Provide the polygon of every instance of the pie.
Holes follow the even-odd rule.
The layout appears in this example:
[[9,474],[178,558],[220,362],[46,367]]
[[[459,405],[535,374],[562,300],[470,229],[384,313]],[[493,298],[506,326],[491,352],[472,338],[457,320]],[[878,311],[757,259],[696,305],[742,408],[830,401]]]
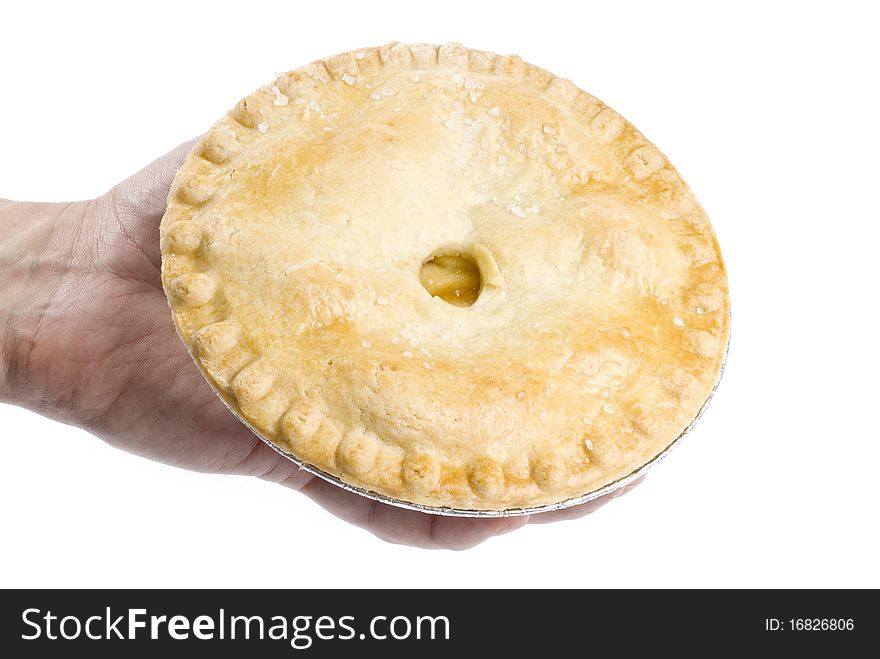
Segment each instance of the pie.
[[521,60],[460,46],[392,43],[345,53],[293,70],[242,100],[199,141],[176,176],[161,226],[162,278],[179,334],[214,390],[257,434],[308,468],[360,491],[430,508],[481,511],[520,510],[577,499],[623,479],[665,451],[697,417],[719,378],[730,332],[726,270],[709,220],[685,183],[661,152],[616,112],[575,85]]

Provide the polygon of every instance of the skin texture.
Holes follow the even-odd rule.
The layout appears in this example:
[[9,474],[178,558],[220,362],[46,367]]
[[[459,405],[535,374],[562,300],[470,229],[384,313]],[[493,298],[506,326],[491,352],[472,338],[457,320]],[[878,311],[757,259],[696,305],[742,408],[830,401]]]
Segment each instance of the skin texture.
[[0,201],[0,339],[0,401],[18,405],[64,423],[84,428],[113,446],[147,458],[194,471],[255,476],[302,492],[333,514],[390,542],[426,548],[464,549],[528,524],[571,519],[587,515],[636,484],[586,504],[558,512],[502,519],[449,518],[400,509],[352,494],[301,470],[259,440],[226,409],[203,378],[175,332],[161,283],[158,230],[171,180],[194,142],[185,143],[96,199],[82,202],[51,204]]

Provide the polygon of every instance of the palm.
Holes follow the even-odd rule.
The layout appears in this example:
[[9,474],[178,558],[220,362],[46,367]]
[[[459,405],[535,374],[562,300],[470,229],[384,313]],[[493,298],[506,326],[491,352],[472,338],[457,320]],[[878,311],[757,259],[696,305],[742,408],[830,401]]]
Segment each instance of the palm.
[[[337,516],[368,529],[387,540],[420,546],[468,547],[498,533],[523,525],[529,518],[469,519],[432,516],[383,505],[344,491],[301,470],[263,443],[229,413],[207,384],[176,335],[160,281],[158,230],[171,178],[192,144],[187,142],[84,208],[70,252],[76,255],[55,296],[59,312],[45,317],[40,327],[47,353],[33,355],[34,373],[45,372],[44,395],[58,402],[45,412],[64,421],[81,425],[117,447],[156,460],[198,471],[255,475],[303,491]],[[532,522],[584,515],[605,503],[601,499],[567,511],[536,516]]]
[[[201,377],[175,334],[161,287],[156,237],[162,212],[158,190],[150,189],[168,184],[162,180],[173,172],[171,159],[152,166],[87,206],[79,223],[80,231],[72,250],[75,256],[55,296],[57,312],[44,317],[39,329],[54,373],[45,379],[58,393],[49,397],[61,399],[55,411],[62,419],[85,427],[112,444],[146,457],[192,469],[211,471],[235,471],[258,444],[254,436],[219,411],[221,405]],[[40,371],[40,355],[35,355],[35,370]],[[140,196],[139,207],[132,204]]]

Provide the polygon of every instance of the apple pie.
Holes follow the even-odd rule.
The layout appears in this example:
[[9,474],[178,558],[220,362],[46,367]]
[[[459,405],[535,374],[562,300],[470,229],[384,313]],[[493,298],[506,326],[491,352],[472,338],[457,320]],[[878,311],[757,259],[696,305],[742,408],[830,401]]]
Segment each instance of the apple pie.
[[364,492],[435,509],[505,511],[576,500],[630,476],[668,448],[697,417],[719,378],[729,336],[729,304],[725,269],[713,229],[690,189],[660,151],[615,111],[568,81],[513,56],[501,56],[460,46],[392,43],[345,53],[290,71],[242,100],[197,143],[176,176],[161,227],[162,277],[177,329],[209,383],[233,411],[264,439],[311,470]]

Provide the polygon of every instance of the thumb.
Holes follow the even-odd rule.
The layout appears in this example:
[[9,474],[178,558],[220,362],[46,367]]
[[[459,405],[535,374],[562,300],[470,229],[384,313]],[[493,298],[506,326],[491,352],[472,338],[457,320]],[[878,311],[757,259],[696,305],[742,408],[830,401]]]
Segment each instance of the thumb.
[[145,167],[119,184],[107,194],[112,197],[117,213],[134,216],[158,223],[165,210],[168,190],[175,175],[196,142],[197,138],[183,143]]

